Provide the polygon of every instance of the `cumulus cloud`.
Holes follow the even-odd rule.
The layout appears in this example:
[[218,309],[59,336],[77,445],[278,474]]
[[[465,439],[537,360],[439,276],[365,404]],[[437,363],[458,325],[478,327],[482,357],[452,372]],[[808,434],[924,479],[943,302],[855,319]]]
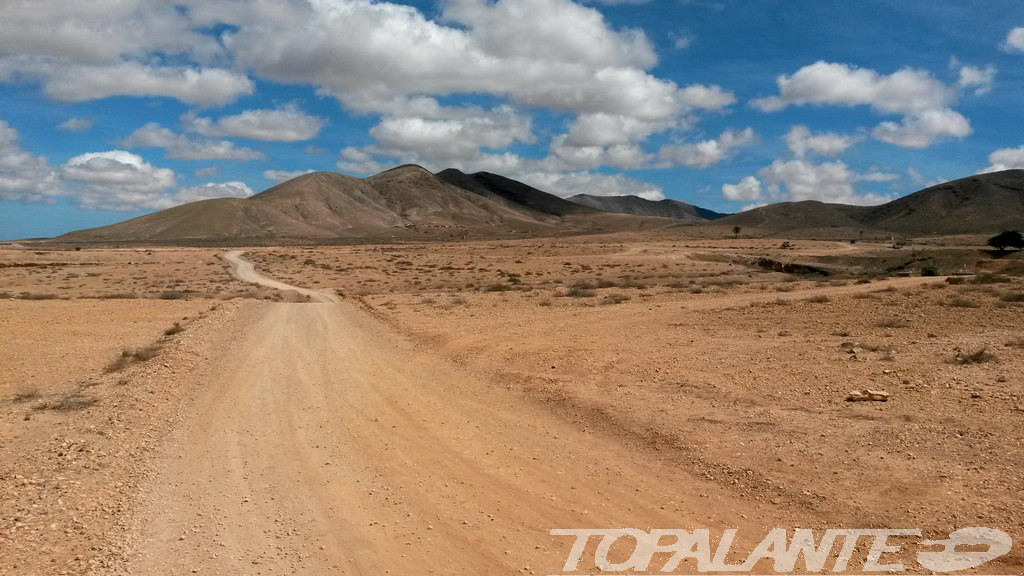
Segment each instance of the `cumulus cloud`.
[[842,154],[850,147],[860,141],[859,137],[834,133],[830,132],[813,134],[807,126],[794,124],[784,138],[785,142],[794,156],[798,158],[803,158],[809,155],[830,156],[838,156]]
[[40,83],[46,96],[56,100],[77,102],[113,96],[167,96],[193,104],[210,105],[227,103],[253,91],[253,83],[244,75],[229,68],[214,65],[228,58],[216,37],[203,33],[180,6],[158,0],[124,0],[116,2],[64,2],[60,0],[39,0],[28,3],[5,2],[0,9],[0,82],[31,81]]
[[73,117],[61,123],[57,127],[58,130],[70,132],[85,132],[91,129],[94,124],[91,119],[84,117]]
[[293,142],[309,140],[316,137],[326,123],[326,119],[306,114],[293,104],[275,109],[257,109],[247,110],[239,114],[227,116],[214,120],[191,113],[183,116],[183,123],[188,131],[215,138],[235,137],[267,141]]
[[18,131],[0,119],[0,199],[27,202],[49,201],[63,193],[63,188],[56,172],[50,167],[47,158],[40,156],[34,156],[20,147]]
[[1024,169],[1024,146],[1013,148],[1006,148],[998,149],[989,154],[988,160],[991,165],[984,170],[986,172],[993,172],[1012,169]]
[[777,160],[770,165],[760,170],[758,174],[766,186],[769,196],[776,200],[796,201],[815,200],[825,202],[858,205],[875,205],[889,201],[889,196],[869,193],[865,194],[859,193],[855,190],[854,183],[860,177],[841,161],[825,162],[817,164],[798,159],[789,161]]
[[962,138],[971,134],[972,129],[968,120],[954,110],[946,108],[937,110],[928,110],[916,115],[904,117],[902,121],[898,123],[888,121],[880,123],[872,132],[873,136],[878,140],[903,147],[914,148],[924,148],[930,146],[940,137],[951,137]]
[[104,152],[86,153],[70,159],[61,169],[61,175],[64,180],[78,185],[73,190],[74,199],[82,206],[93,209],[117,209],[160,208],[169,207],[164,202],[164,192],[176,185],[175,175],[172,170],[152,166],[138,155],[122,150],[114,150]]
[[959,87],[973,91],[974,95],[983,95],[989,93],[993,88],[997,71],[995,67],[990,65],[983,68],[966,65],[959,68],[958,85]]
[[751,143],[755,136],[753,129],[749,127],[739,131],[725,130],[716,140],[707,140],[695,143],[675,146],[663,146],[658,155],[672,165],[680,165],[697,168],[706,168],[714,165],[727,158],[738,149]]
[[622,174],[607,174],[582,171],[578,172],[547,173],[541,172],[522,174],[520,179],[531,186],[562,197],[567,197],[581,193],[599,196],[613,196],[634,195],[650,200],[661,200],[665,198],[660,188],[655,185],[630,178]]
[[878,182],[889,181],[898,177],[876,169],[864,174],[855,173],[842,161],[815,163],[804,159],[778,160],[758,171],[758,177],[748,176],[736,184],[726,184],[722,186],[723,198],[735,201],[758,201],[751,207],[769,202],[818,200],[823,202],[856,205],[877,205],[892,199],[887,195],[857,192],[854,184],[859,181]]
[[736,184],[723,184],[722,189],[723,197],[729,200],[736,201],[746,201],[757,200],[761,198],[762,190],[761,182],[756,178],[752,176],[747,176],[742,179]]
[[306,170],[288,171],[271,169],[263,172],[263,177],[276,183],[284,182],[300,176],[314,172],[313,170]]
[[[279,83],[315,86],[321,95],[334,97],[351,112],[380,116],[371,133],[374,145],[344,151],[339,165],[368,169],[391,157],[420,159],[437,165],[520,165],[514,154],[495,152],[535,140],[529,119],[533,109],[549,109],[569,114],[566,133],[551,136],[551,156],[540,161],[541,173],[573,173],[603,166],[636,167],[658,157],[643,148],[652,135],[691,128],[703,114],[723,111],[735,103],[735,95],[721,87],[701,84],[679,85],[652,73],[659,62],[650,39],[639,29],[612,26],[595,8],[567,0],[454,0],[444,3],[438,17],[429,17],[416,7],[384,1],[346,0],[264,0],[255,3],[236,0],[126,0],[68,5],[58,0],[0,6],[0,82],[37,82],[46,96],[63,101],[80,101],[115,96],[165,96],[199,106],[222,105],[254,91],[251,76]],[[253,110],[219,118],[196,112],[183,119],[183,131],[215,140],[193,140],[158,126],[148,126],[128,139],[135,146],[161,146],[174,158],[255,159],[262,155],[219,138],[242,138],[294,142],[314,137],[323,125],[320,119],[288,107],[271,110]],[[436,99],[465,94],[483,95],[500,103],[486,107],[439,105]]]
[[148,123],[138,129],[126,138],[120,141],[120,145],[127,148],[163,148],[169,158],[191,160],[222,159],[244,161],[265,159],[261,152],[248,148],[235,146],[232,142],[225,140],[197,140],[175,132],[156,123]]
[[905,68],[886,76],[873,70],[820,61],[800,69],[792,75],[780,75],[777,80],[780,94],[751,101],[753,106],[765,112],[779,111],[791,105],[825,104],[847,106],[865,105],[880,113],[902,115],[901,122],[883,122],[872,132],[876,139],[899,146],[921,148],[947,138],[963,138],[971,133],[970,123],[965,117],[951,108],[958,92],[932,77],[927,71]]
[[245,183],[238,181],[230,181],[218,183],[208,183],[196,186],[182,187],[164,201],[172,205],[176,205],[203,200],[218,198],[246,198],[253,195],[254,191]]
[[171,169],[153,166],[140,156],[124,150],[107,151],[83,154],[70,159],[60,170],[61,177],[67,184],[66,193],[78,204],[89,209],[122,210],[159,210],[191,202],[216,198],[243,198],[253,195],[253,190],[243,182],[235,181],[188,186],[175,189],[177,178]]
[[1016,52],[1024,52],[1024,27],[1015,27],[1009,31],[1004,46],[1007,51]]

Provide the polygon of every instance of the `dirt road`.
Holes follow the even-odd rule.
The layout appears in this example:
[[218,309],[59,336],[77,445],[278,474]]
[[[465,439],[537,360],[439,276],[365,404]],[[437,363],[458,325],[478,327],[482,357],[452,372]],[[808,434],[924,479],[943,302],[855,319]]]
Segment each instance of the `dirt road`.
[[283,283],[257,272],[253,263],[246,260],[242,257],[244,252],[239,249],[222,254],[223,259],[229,264],[233,276],[242,281],[256,284],[280,290],[292,290],[309,297],[313,302],[326,303],[336,303],[340,301],[337,295],[333,293],[312,290]]
[[[737,501],[717,485],[685,475],[672,465],[638,453],[619,440],[602,436],[538,410],[519,397],[409,343],[352,304],[343,302],[312,304],[254,304],[250,325],[232,349],[210,352],[222,369],[214,374],[159,457],[159,473],[145,493],[131,574],[386,574],[559,573],[572,542],[550,536],[549,529],[569,527],[624,527],[751,526],[750,535],[782,516],[769,507]],[[268,284],[237,252],[226,256],[240,276]]]

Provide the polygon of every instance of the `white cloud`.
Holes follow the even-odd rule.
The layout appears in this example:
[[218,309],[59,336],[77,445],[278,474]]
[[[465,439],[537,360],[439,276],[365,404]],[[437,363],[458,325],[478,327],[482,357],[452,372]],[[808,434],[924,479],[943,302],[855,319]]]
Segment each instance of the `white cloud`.
[[43,94],[49,98],[65,102],[81,102],[117,96],[153,96],[174,98],[186,103],[200,105],[222,105],[232,102],[242,95],[251,94],[254,89],[252,82],[242,74],[224,69],[181,66],[154,66],[133,62],[122,62],[100,65],[66,64],[32,57],[12,56],[0,59],[0,82],[10,82],[24,79],[41,81]]
[[79,185],[71,191],[75,200],[84,207],[94,209],[118,209],[164,208],[169,206],[164,193],[175,185],[175,173],[170,169],[154,167],[137,155],[123,150],[113,150],[104,152],[82,154],[71,159],[61,168],[61,175],[64,180]]
[[914,148],[924,148],[930,146],[938,139],[948,137],[962,138],[972,134],[972,129],[968,120],[956,111],[947,108],[936,110],[927,110],[917,115],[904,117],[900,123],[890,122],[882,122],[872,132],[873,136],[878,140],[903,147]]
[[779,111],[791,105],[826,104],[848,106],[866,105],[880,113],[902,115],[901,122],[882,122],[873,132],[876,139],[899,146],[919,148],[928,146],[939,140],[950,137],[961,138],[971,133],[970,121],[950,107],[956,97],[956,91],[933,78],[927,71],[904,68],[889,75],[883,75],[873,70],[820,61],[800,69],[792,75],[780,75],[777,80],[779,95],[751,101],[753,106],[765,112]]
[[27,202],[48,201],[63,193],[63,188],[56,172],[50,167],[47,158],[40,156],[34,156],[21,148],[18,141],[20,136],[17,131],[4,121],[0,119],[0,199]]
[[215,176],[219,173],[219,167],[214,165],[198,169],[194,171],[195,176],[202,178],[206,178],[210,177]]
[[230,181],[218,183],[208,183],[196,186],[182,187],[172,195],[167,201],[176,205],[203,200],[218,198],[246,198],[253,195],[254,191],[245,183],[237,181]]
[[752,176],[747,176],[742,179],[736,184],[723,184],[722,189],[723,197],[729,200],[736,201],[745,201],[756,200],[760,198],[762,193],[762,186],[760,181],[756,178]]
[[693,41],[693,37],[688,34],[682,34],[675,37],[673,41],[673,46],[677,49],[686,49],[691,45]]
[[148,123],[138,129],[126,138],[120,141],[119,145],[129,148],[163,148],[169,158],[189,160],[222,159],[244,161],[265,159],[261,152],[249,148],[237,147],[231,142],[226,140],[194,140],[182,134],[177,133],[156,123]]
[[876,194],[861,194],[856,191],[853,184],[861,177],[850,170],[844,162],[837,161],[815,164],[802,159],[788,161],[776,160],[770,165],[760,170],[758,174],[766,186],[770,197],[774,200],[794,201],[815,200],[825,202],[858,205],[876,205],[890,200],[888,196]]
[[861,139],[857,136],[843,135],[831,132],[825,133],[812,134],[808,127],[801,125],[793,125],[784,138],[786,144],[795,157],[802,158],[809,155],[830,156],[838,156],[842,154]]
[[1024,27],[1015,27],[1009,31],[1004,46],[1007,51],[1018,52],[1024,52]]
[[[239,30],[225,35],[224,43],[241,65],[272,81],[314,84],[355,112],[379,114],[384,117],[376,129],[384,137],[396,131],[438,137],[459,131],[456,120],[436,117],[437,104],[430,96],[463,93],[486,94],[509,100],[518,110],[537,107],[568,111],[576,116],[562,145],[582,147],[634,144],[654,134],[692,123],[697,112],[723,109],[736,101],[734,95],[715,86],[680,86],[645,72],[658,63],[652,45],[640,30],[613,28],[597,10],[565,0],[457,0],[445,3],[440,19],[430,20],[414,7],[383,2],[298,2],[285,6],[271,0],[235,13],[213,7],[196,8],[212,21],[234,21]],[[416,152],[422,156],[441,155],[422,146]],[[380,143],[381,149],[394,148],[394,143]]]
[[1012,169],[1024,169],[1024,146],[1013,148],[1006,148],[998,149],[989,154],[988,160],[991,165],[984,170],[986,172],[993,172]]
[[263,172],[263,177],[276,183],[284,182],[306,174],[314,172],[314,170],[307,170],[287,171],[270,169]]
[[365,175],[378,173],[388,168],[387,164],[377,161],[372,152],[362,148],[354,147],[347,147],[341,150],[337,167],[342,170],[348,172],[361,175]]
[[[29,80],[41,83],[45,95],[56,100],[77,102],[112,96],[167,96],[190,103],[207,105],[227,103],[253,90],[253,84],[243,74],[215,65],[228,59],[216,36],[203,33],[179,5],[158,0],[126,0],[95,2],[66,2],[62,0],[36,0],[32,2],[4,2],[0,8],[0,82]],[[157,63],[190,61],[194,64],[163,64]]]
[[306,114],[294,105],[288,105],[275,109],[256,109],[248,110],[236,115],[227,116],[214,120],[191,113],[182,118],[187,130],[209,137],[219,138],[224,137],[236,137],[267,141],[297,142],[311,139],[317,136],[327,121],[322,118]]
[[658,186],[630,178],[622,174],[612,175],[582,171],[580,172],[548,173],[539,172],[519,175],[520,180],[538,189],[563,197],[568,197],[580,193],[600,196],[613,196],[634,195],[650,200],[661,200],[666,198]]
[[73,117],[61,123],[57,127],[58,130],[70,132],[85,132],[91,129],[94,124],[91,119],[84,117]]
[[982,68],[966,65],[959,69],[958,86],[965,89],[973,89],[973,94],[978,96],[990,93],[993,87],[997,73],[996,68],[990,65]]
[[448,108],[430,116],[386,116],[369,133],[378,141],[378,146],[388,154],[417,153],[429,157],[448,160],[469,159],[479,154],[481,148],[501,149],[519,142],[529,143],[533,141],[530,118],[517,115],[511,108],[502,107],[492,110],[484,110],[477,108]]
[[717,140],[708,140],[695,143],[676,146],[663,146],[658,155],[672,165],[680,165],[698,168],[706,168],[714,165],[727,158],[739,148],[750,144],[754,139],[755,135],[753,129],[749,127],[741,131],[729,130],[724,131]]

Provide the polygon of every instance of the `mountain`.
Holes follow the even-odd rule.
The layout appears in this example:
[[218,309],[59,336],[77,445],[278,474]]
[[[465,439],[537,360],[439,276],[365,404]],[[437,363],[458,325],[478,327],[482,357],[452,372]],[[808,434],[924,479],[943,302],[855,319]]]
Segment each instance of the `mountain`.
[[595,214],[596,210],[564,199],[555,195],[539,190],[517,181],[495,174],[484,172],[466,174],[456,169],[447,169],[437,174],[438,178],[466,190],[492,200],[498,198],[515,205],[524,206],[541,213],[556,216],[563,216],[579,214]]
[[862,221],[877,228],[912,234],[996,233],[1007,229],[1024,230],[1024,170],[1008,170],[999,172],[977,175],[937,185],[871,209]]
[[715,220],[729,215],[723,214],[675,200],[667,199],[656,201],[647,200],[634,195],[618,196],[597,196],[585,194],[577,194],[567,199],[573,202],[607,212],[660,217],[695,222]]
[[667,220],[606,214],[562,199],[501,176],[486,173],[467,175],[449,170],[436,176],[420,166],[404,165],[364,179],[334,173],[320,172],[303,175],[244,199],[231,198],[211,199],[182,205],[109,226],[67,233],[57,240],[71,242],[173,242],[186,244],[396,238],[400,239],[510,236],[526,234],[545,235],[630,230],[671,225]]
[[1024,170],[1009,170],[977,175],[930,187],[878,206],[855,206],[808,201],[767,205],[717,220],[714,224],[778,231],[800,231],[803,235],[828,229],[844,233],[859,230],[910,235],[990,234],[1009,229],[1024,230]]

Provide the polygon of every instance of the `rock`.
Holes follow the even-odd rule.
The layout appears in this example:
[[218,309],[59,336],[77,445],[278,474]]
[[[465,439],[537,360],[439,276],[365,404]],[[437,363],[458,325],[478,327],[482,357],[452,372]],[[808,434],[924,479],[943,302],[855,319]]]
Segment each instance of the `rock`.
[[890,396],[889,392],[883,391],[866,389],[864,390],[855,390],[850,392],[846,398],[846,401],[853,402],[867,401],[882,402],[887,402]]

